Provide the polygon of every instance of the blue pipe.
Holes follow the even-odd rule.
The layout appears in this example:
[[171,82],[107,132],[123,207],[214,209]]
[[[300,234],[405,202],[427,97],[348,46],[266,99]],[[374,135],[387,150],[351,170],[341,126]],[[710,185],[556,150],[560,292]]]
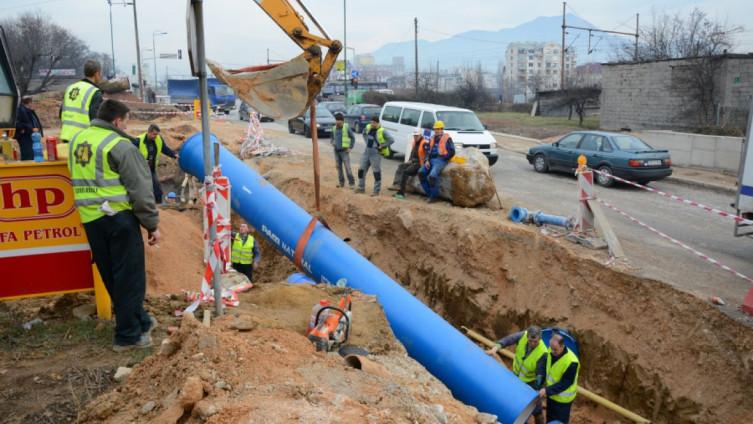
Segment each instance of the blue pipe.
[[[395,335],[402,343],[410,355],[446,385],[457,399],[474,406],[481,411],[497,415],[499,422],[520,424],[525,422],[535,406],[537,393],[489,356],[475,344],[379,269],[372,264],[334,234],[318,223],[303,254],[302,266],[315,281],[331,284],[345,277],[349,285],[365,293],[377,296]],[[280,251],[289,258],[293,258],[295,247],[311,218],[309,214],[227,150],[221,147],[220,161],[224,175],[228,177],[232,185],[231,207],[254,227]],[[204,178],[201,134],[194,134],[181,147],[179,163],[182,169],[200,179]],[[212,144],[218,140],[212,134]]]
[[509,214],[509,219],[513,222],[518,223],[522,222],[528,218],[529,212],[526,208],[520,207],[513,207]]
[[537,225],[549,224],[567,228],[571,228],[572,224],[570,219],[565,217],[553,215],[546,214],[540,211],[538,211],[533,214],[533,222]]

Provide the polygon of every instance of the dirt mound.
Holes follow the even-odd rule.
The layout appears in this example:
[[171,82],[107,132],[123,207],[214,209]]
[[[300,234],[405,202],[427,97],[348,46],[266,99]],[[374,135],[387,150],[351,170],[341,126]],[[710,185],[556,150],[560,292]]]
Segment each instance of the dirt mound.
[[171,294],[179,294],[184,290],[192,291],[199,289],[203,270],[203,234],[201,228],[200,215],[190,211],[184,212],[161,208],[159,228],[164,240],[156,247],[146,245],[146,235],[145,240],[147,282],[147,293],[152,295]]
[[61,123],[59,116],[60,109],[62,98],[62,92],[58,97],[49,97],[37,99],[35,98],[33,102],[33,106],[45,131],[49,129],[59,130]]
[[[368,356],[375,365],[369,372],[349,367],[337,353],[316,353],[312,344],[302,333],[307,319],[296,320],[309,313],[311,304],[304,303],[328,295],[314,287],[278,285],[245,296],[254,298],[261,311],[256,314],[227,315],[214,321],[211,327],[203,327],[190,313],[183,318],[180,329],[163,344],[159,353],[148,358],[135,368],[124,384],[90,403],[79,416],[78,423],[125,422],[133,421],[167,423],[289,422],[398,423],[431,422],[474,423],[478,412],[453,399],[448,390],[406,355],[395,342],[378,305],[365,296],[356,296],[354,303],[362,317],[358,325],[364,327],[364,334],[354,335],[354,339],[367,342],[383,336],[394,341],[378,344],[389,347],[383,354]],[[238,321],[254,323],[252,331],[240,332],[233,329]],[[371,323],[367,310],[382,316]],[[294,326],[297,330],[277,328],[278,324]],[[286,311],[292,315],[278,321]],[[375,330],[367,334],[366,327]]]

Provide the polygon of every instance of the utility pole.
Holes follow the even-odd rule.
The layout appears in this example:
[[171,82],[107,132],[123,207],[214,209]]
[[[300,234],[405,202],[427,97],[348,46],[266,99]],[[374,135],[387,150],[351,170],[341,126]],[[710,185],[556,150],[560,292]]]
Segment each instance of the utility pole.
[[565,86],[565,53],[566,45],[565,47],[566,27],[567,29],[566,20],[566,2],[563,2],[562,25],[562,31],[561,52],[560,75],[560,90],[564,90]]
[[270,63],[269,47],[268,49],[267,47],[266,51],[267,65],[271,64]]
[[109,19],[110,23],[111,43],[111,52],[112,66],[112,70],[113,76],[115,73],[115,60],[114,45],[114,41],[112,15],[112,0],[107,0],[109,7]]
[[140,49],[139,36],[136,4],[136,0],[132,0],[131,4],[133,7],[134,18],[135,36],[136,42],[137,60],[137,64],[139,87],[140,97],[143,102],[144,100],[144,82],[142,74],[141,51]]
[[168,32],[153,31],[153,56],[154,78],[154,85],[153,90],[156,90],[158,81],[157,71],[156,50],[156,46],[155,37],[158,35],[166,35],[167,33]]
[[344,98],[345,96],[344,103],[346,107],[348,104],[348,81],[349,75],[347,72],[347,27],[346,4],[346,0],[343,0],[343,13],[344,35],[343,39],[344,43],[343,51],[344,55]]
[[636,22],[635,43],[635,47],[634,60],[637,62],[639,59],[639,13],[636,13]]
[[418,24],[417,17],[414,17],[414,48],[415,70],[415,88],[416,100],[418,100],[419,86],[418,53],[417,34],[418,36]]
[[439,60],[437,60],[436,67],[437,72],[436,75],[436,90],[439,91],[439,81],[440,75],[439,64]]

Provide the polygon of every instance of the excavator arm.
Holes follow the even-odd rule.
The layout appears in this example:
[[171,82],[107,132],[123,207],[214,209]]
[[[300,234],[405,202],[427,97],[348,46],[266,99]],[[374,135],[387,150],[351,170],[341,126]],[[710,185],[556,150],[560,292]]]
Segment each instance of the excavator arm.
[[[324,36],[313,35],[301,16],[293,7],[288,0],[254,0],[281,29],[303,50],[302,54],[290,61],[281,64],[225,70],[212,61],[208,61],[209,66],[217,78],[232,87],[241,98],[253,108],[265,115],[279,119],[287,119],[301,115],[321,91],[342,47],[338,40],[331,40],[302,3],[298,2]],[[326,56],[322,57],[322,46],[327,48]]]

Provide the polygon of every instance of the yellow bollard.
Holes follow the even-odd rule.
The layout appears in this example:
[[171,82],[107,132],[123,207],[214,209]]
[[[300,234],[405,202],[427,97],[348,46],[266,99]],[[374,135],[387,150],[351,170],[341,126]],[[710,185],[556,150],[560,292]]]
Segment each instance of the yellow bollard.
[[94,283],[95,300],[98,318],[102,320],[112,320],[112,305],[110,297],[107,291],[97,267],[96,264],[92,263],[92,272]]
[[198,120],[200,116],[200,100],[197,98],[195,98],[193,104],[193,112],[194,120]]

